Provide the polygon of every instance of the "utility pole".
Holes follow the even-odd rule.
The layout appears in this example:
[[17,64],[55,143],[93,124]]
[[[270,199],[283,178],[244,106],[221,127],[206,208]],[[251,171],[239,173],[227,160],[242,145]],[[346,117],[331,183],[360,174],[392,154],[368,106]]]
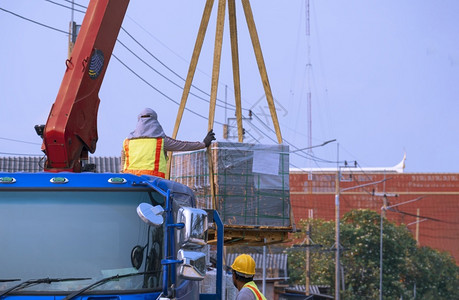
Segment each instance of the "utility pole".
[[78,33],[79,30],[81,26],[80,25],[76,25],[76,23],[74,20],[74,1],[72,0],[71,13],[71,20],[69,24],[69,30],[68,49],[68,59],[70,59],[76,40]]
[[339,165],[339,142],[336,148],[338,148],[337,153],[337,175],[335,181],[335,242],[336,246],[335,259],[335,300],[339,300],[340,298],[340,249],[340,192],[360,188],[381,183],[387,181],[384,179],[379,181],[346,188],[342,189],[340,188],[341,168]]
[[[385,215],[387,207],[387,197],[398,197],[398,194],[388,194],[384,192],[383,193],[373,193],[374,196],[382,196],[383,198],[383,205],[381,209],[380,220],[380,259],[379,290],[379,300],[382,300],[382,289],[383,283],[382,285],[383,271],[383,220],[385,217]],[[384,190],[385,192],[385,184],[384,186]]]
[[420,221],[419,220],[420,210],[421,209],[417,208],[417,212],[416,225],[416,243],[418,247],[419,245],[419,225]]
[[[306,238],[306,253],[305,266],[306,264],[305,271],[305,281],[306,295],[310,295],[310,252],[311,232],[311,227],[310,220],[307,225]],[[313,219],[313,210],[309,209],[308,219],[311,220]]]
[[337,172],[335,180],[335,246],[336,250],[335,255],[335,300],[340,300],[340,182],[341,172],[339,164],[339,143],[337,143]]
[[416,224],[416,230],[415,234],[416,240],[417,245],[419,246],[419,223],[429,220],[427,218],[419,219],[420,215],[420,210],[421,209],[417,208],[417,214],[416,221],[409,223],[406,225],[407,227],[411,225]]
[[[383,219],[385,216],[385,212],[390,209],[398,206],[417,201],[423,198],[424,197],[419,197],[415,199],[410,200],[389,206],[387,206],[387,196],[399,196],[396,194],[387,194],[383,194],[384,203],[382,207],[381,206],[380,223],[380,284],[379,295],[379,299],[382,300],[383,287],[383,283],[382,279],[383,275]],[[375,196],[379,193],[374,193]]]
[[306,238],[306,257],[305,261],[306,265],[305,270],[306,268],[305,275],[305,283],[306,295],[309,295],[310,293],[310,253],[309,249],[310,243],[310,233],[311,227],[309,223],[308,223],[307,227]]

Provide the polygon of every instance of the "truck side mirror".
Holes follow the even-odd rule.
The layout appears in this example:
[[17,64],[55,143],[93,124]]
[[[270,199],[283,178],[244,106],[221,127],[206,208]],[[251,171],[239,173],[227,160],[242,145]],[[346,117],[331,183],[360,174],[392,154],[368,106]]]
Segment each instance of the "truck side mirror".
[[146,203],[141,203],[137,208],[137,213],[140,218],[146,223],[152,226],[161,226],[164,222],[163,214],[164,210],[160,205],[154,206],[150,204]]
[[208,218],[207,214],[204,210],[195,208],[187,207],[181,207],[177,214],[177,223],[183,223],[184,227],[178,230],[178,236],[179,248],[195,249],[200,248],[207,244],[208,222]]
[[206,257],[205,253],[193,251],[188,251],[181,248],[178,252],[177,259],[183,261],[179,266],[178,264],[179,270],[179,276],[184,279],[189,280],[196,281],[200,281],[204,279],[206,272]]

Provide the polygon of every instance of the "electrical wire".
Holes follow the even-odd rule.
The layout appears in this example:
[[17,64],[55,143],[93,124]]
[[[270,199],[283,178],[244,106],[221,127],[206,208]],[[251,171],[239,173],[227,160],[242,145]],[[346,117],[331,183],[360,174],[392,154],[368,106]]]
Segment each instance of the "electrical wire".
[[[181,86],[157,70],[149,64],[132,50],[128,47],[122,42],[118,39],[117,38],[117,42],[123,46],[126,49],[139,60],[143,63],[149,68],[156,73],[177,87],[183,90],[182,86]],[[210,103],[210,101],[191,92],[189,94],[194,96],[199,99],[204,101],[205,102]],[[217,104],[215,105],[220,107],[225,108],[223,105]]]
[[[121,60],[114,54],[111,55],[117,60],[126,68],[132,73],[136,76],[142,81],[157,92],[167,99],[178,105],[180,105],[180,103],[167,95],[163,92],[154,86],[131,68]],[[186,110],[197,116],[207,120],[208,118],[190,109],[185,107],[185,111]],[[213,121],[216,123],[220,125],[225,125],[222,123],[217,121]]]
[[[137,44],[152,57],[159,63],[172,73],[182,80],[184,82],[187,80],[173,70],[160,60],[152,53],[147,49],[125,29],[122,27],[120,28]],[[198,87],[194,86],[196,85],[190,85],[207,96],[210,97],[211,95]],[[209,103],[210,103],[210,100],[205,99],[190,92],[190,94]],[[235,105],[230,103],[226,103],[226,105],[230,106],[231,110],[235,111],[236,107]],[[224,103],[224,101],[217,98],[216,100]],[[216,104],[216,105],[220,107],[225,108],[225,106]],[[244,110],[248,111],[248,109],[242,108]],[[137,58],[138,56],[134,54]],[[166,76],[162,75],[160,75],[164,77]],[[140,61],[144,62],[143,60]]]
[[387,211],[389,211],[402,214],[405,215],[411,216],[413,217],[417,217],[430,220],[432,221],[441,222],[447,223],[447,221],[442,220],[430,217],[414,214],[398,210],[397,208],[388,208]]
[[[350,167],[347,167],[347,171],[351,173],[352,179],[353,180],[359,185],[363,185],[362,184],[356,177],[353,171]],[[372,191],[368,191],[366,187],[361,187],[368,195],[373,196],[373,192]],[[366,174],[368,181],[372,181],[372,180],[360,166],[360,172]],[[359,166],[358,162],[357,161],[353,161],[355,162],[355,165]]]
[[31,142],[19,140],[8,138],[0,137],[0,139],[10,141],[22,143],[37,145],[41,145],[41,143]]
[[[122,27],[120,28],[137,44],[152,57],[159,63],[172,73],[183,81],[185,81],[185,79],[169,67],[158,58],[145,47],[131,34],[125,29]],[[137,58],[148,67],[171,83],[183,90],[183,88],[172,80],[155,69],[150,65],[143,59],[118,39],[117,41]],[[235,111],[235,105],[230,103],[226,103],[217,97],[216,101],[225,104],[216,104],[217,107],[223,108]],[[190,92],[189,94],[210,104],[210,101],[195,94]],[[195,89],[210,97],[210,94],[197,87],[194,85],[192,85]],[[319,158],[315,158],[319,162],[335,163],[328,161],[324,161]],[[251,110],[243,107],[241,109],[245,111],[249,111]],[[78,6],[86,9],[86,7],[78,4]],[[67,8],[72,10],[72,8],[66,6],[60,5]],[[69,3],[71,2],[68,0],[63,0]],[[259,141],[252,136],[258,143]],[[276,141],[270,138],[270,140],[276,142]],[[52,1],[46,0],[47,1],[53,3]],[[83,13],[83,11],[77,11]],[[255,125],[254,127],[258,129]],[[314,158],[309,158],[313,160]]]
[[[141,76],[132,69],[125,63],[114,54],[111,55],[125,67],[140,79],[148,85],[167,99],[173,102],[178,105],[180,105],[177,101],[172,98],[164,93],[154,86]],[[16,16],[31,22],[48,28],[66,34],[68,34],[68,32],[49,26],[35,21],[24,17],[9,11],[2,8],[0,8],[0,10],[2,10],[12,14]],[[190,109],[186,108],[184,108],[188,111],[204,119],[208,118]],[[223,126],[223,123],[216,121],[214,122],[218,124]]]
[[53,30],[66,34],[68,34],[68,32],[63,30],[58,29],[50,26],[33,20],[20,15],[5,9],[0,7],[0,11],[1,10],[5,12],[9,13],[15,16],[33,23],[47,28]]
[[[84,11],[83,11],[70,7],[64,5],[50,0],[44,0],[46,1],[59,6],[67,8],[71,10],[73,10],[84,14],[86,12]],[[85,8],[86,10],[86,7],[85,7],[81,5],[79,5]]]
[[[185,82],[187,80],[181,76],[176,72],[169,67],[157,57],[150,51],[131,34],[123,27],[120,29],[125,33],[138,45],[159,63],[173,74]],[[143,59],[117,38],[117,42],[127,49],[132,54],[143,63],[159,75],[176,86],[183,90],[183,88],[172,80],[154,68],[150,65]],[[235,111],[236,109],[236,105],[230,103],[226,103],[222,100],[217,98],[217,102],[225,103],[225,107],[223,104],[216,104],[216,106],[223,108],[227,108],[226,106],[231,106],[228,109]],[[59,6],[85,14],[85,11],[78,10],[61,4],[50,0],[44,0],[46,1]],[[210,94],[201,89],[194,85],[190,85],[195,89],[210,97]],[[208,104],[210,101],[195,94],[190,92],[189,94],[194,96],[199,99],[206,101]],[[84,5],[78,5],[86,9],[88,9]],[[240,109],[248,111],[245,107]],[[68,0],[63,0],[68,2]]]
[[[296,152],[293,153],[303,158],[310,159],[314,161],[326,163],[331,163],[335,164],[338,162],[324,159],[314,156],[306,152],[302,151],[300,152],[302,153],[308,156],[309,157],[305,157]],[[256,113],[252,111],[252,116],[253,116],[266,128],[270,131],[275,134],[275,132],[272,128],[268,126],[258,117]],[[297,150],[299,149],[299,148],[291,143],[287,140],[283,138],[283,142],[284,142],[290,146],[291,146]],[[276,143],[276,141],[271,137],[267,135],[264,131],[260,130],[261,133],[267,137],[272,141]]]
[[[163,66],[179,78],[184,81],[186,80],[170,68],[147,49],[135,38],[125,29],[122,27],[120,28],[137,44],[152,57]],[[175,85],[183,90],[183,88],[172,80],[154,68],[122,42],[118,39],[117,41],[138,59],[148,67],[168,81]],[[169,97],[162,92],[151,84],[144,79],[116,57],[116,59],[122,63],[126,67],[134,74],[142,80],[161,94],[178,105],[178,102]],[[336,162],[312,156],[308,153],[304,153],[311,157],[300,156],[306,159],[310,159],[316,162],[327,163],[336,163]],[[225,103],[225,106],[218,104],[215,105],[222,108],[227,108],[226,105],[231,107],[228,109],[235,111],[235,105],[229,103]],[[259,130],[265,136],[272,141],[276,143],[276,141],[272,138],[267,135],[261,130],[256,126],[252,124],[252,126]],[[189,93],[192,95],[208,103],[211,101],[197,95],[193,93]],[[260,118],[256,116],[261,123],[272,132],[274,132],[272,128],[263,123]],[[193,85],[192,86],[196,89],[201,92],[210,97],[210,95],[204,91]],[[284,141],[291,146],[298,149],[297,147],[287,141]],[[187,110],[201,117],[203,116],[188,109]],[[71,7],[60,5],[61,6],[69,9],[73,9]],[[58,4],[53,1],[45,0],[47,2]],[[241,110],[250,111],[249,109],[243,108]],[[224,101],[217,98],[217,101],[222,102]],[[223,123],[217,122],[215,123],[223,125]],[[77,5],[81,7],[86,8],[86,7],[81,5]],[[83,11],[78,10],[76,11],[84,13]],[[252,136],[258,143],[259,141]],[[69,0],[64,1],[70,2]]]
[[66,0],[62,0],[65,1],[74,5],[78,6],[82,8],[87,9],[87,7],[83,5],[73,2],[75,1]]
[[14,153],[4,152],[0,152],[0,154],[7,155],[22,156],[43,156],[43,154],[28,154]]
[[[152,84],[145,79],[131,68],[113,53],[112,52],[112,56],[142,81],[153,89],[160,94],[170,101],[178,105],[180,104],[175,100],[157,88]],[[13,14],[13,15],[33,23],[56,31],[63,33],[67,35],[68,32],[47,25],[33,20],[7,10],[0,8],[0,10]],[[315,157],[309,154],[305,154],[308,155],[307,159],[311,159],[318,162],[327,163],[336,163],[336,161],[331,161]],[[256,125],[252,124],[255,128],[259,130],[263,135],[276,144],[278,142],[270,136],[263,130],[260,130]],[[252,112],[252,113],[262,125],[270,131],[275,133],[273,129],[266,125],[256,114]],[[208,118],[188,108],[185,108],[186,110],[199,117],[204,119]],[[284,139],[284,142],[294,148],[299,149],[288,141]],[[220,125],[224,125],[223,123],[215,121],[215,123]],[[54,4],[55,2],[48,0],[44,0]],[[122,45],[126,47],[123,43]],[[67,8],[69,7],[63,6]]]
[[370,181],[372,180],[369,175],[365,172],[360,164],[356,161],[357,165],[362,173],[366,175],[367,179]]

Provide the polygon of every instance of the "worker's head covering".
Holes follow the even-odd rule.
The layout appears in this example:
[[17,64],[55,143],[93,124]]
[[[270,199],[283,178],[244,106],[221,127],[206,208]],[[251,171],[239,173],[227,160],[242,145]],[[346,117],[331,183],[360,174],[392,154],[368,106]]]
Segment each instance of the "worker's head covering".
[[129,134],[128,138],[149,137],[156,138],[160,138],[158,137],[164,138],[165,134],[160,124],[157,119],[157,115],[155,111],[149,108],[144,108],[138,116],[138,121],[135,130]]

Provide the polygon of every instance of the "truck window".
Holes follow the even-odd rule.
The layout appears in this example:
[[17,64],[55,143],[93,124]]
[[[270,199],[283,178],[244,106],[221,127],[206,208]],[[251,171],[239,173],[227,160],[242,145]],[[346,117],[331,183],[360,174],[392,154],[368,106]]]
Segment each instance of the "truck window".
[[[79,289],[105,277],[145,271],[158,272],[147,276],[132,276],[115,281],[111,281],[99,286],[94,290],[128,290],[161,289],[161,260],[163,248],[163,227],[153,228],[145,224],[137,215],[136,208],[142,201],[154,204],[154,197],[145,191],[54,191],[13,191],[0,192],[0,240],[2,244],[0,259],[0,279],[16,278],[24,280],[47,277],[54,278],[90,278],[92,280],[59,282],[48,284],[33,285],[23,291],[36,291],[67,292]],[[133,267],[131,261],[131,252],[134,247],[139,245],[144,248],[143,262],[138,270]],[[0,291],[18,283],[17,282],[0,284]]]

